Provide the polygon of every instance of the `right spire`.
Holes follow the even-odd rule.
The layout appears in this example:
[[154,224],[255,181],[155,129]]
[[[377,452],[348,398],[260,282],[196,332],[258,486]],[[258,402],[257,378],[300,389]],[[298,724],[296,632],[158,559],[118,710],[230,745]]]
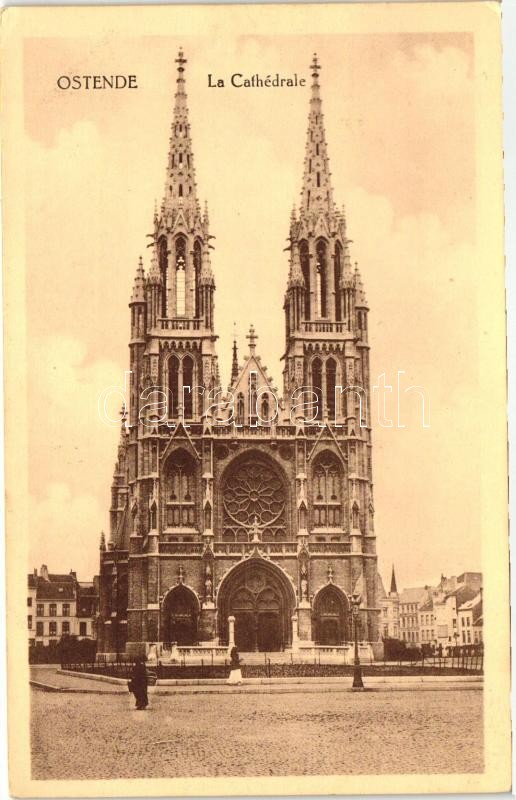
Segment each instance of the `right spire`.
[[394,564],[392,567],[391,583],[390,588],[390,594],[397,594],[397,587],[395,573]]
[[321,69],[317,56],[315,52],[310,66],[312,78],[310,105],[301,200],[300,215],[321,211],[333,213],[335,209],[333,201],[329,163],[324,125],[324,116],[322,112],[322,102],[320,94],[319,73]]

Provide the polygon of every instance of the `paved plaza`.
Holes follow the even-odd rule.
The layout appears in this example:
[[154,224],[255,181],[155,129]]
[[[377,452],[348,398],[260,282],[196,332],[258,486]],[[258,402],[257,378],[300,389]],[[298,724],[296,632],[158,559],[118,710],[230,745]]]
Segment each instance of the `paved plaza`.
[[112,694],[46,693],[32,687],[32,762],[34,779],[88,779],[220,776],[423,773],[474,773],[483,771],[482,716],[482,692],[477,689],[356,693],[284,694],[206,694],[150,695],[151,707],[145,712],[134,711],[130,694],[116,691]]

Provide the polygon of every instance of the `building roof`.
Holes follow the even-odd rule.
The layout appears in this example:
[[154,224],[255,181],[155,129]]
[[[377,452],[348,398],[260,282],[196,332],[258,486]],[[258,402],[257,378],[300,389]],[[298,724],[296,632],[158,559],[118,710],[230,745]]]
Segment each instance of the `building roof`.
[[75,600],[75,584],[69,581],[46,581],[40,578],[39,577],[36,592],[36,600],[49,600],[53,599],[60,600]]
[[482,593],[479,592],[459,606],[458,611],[466,612],[471,611],[472,613],[472,617],[473,625],[483,625],[483,606]]
[[377,591],[377,595],[379,599],[382,599],[386,597],[386,594],[383,582],[381,576],[379,572],[378,571],[376,577]]
[[414,588],[403,589],[400,595],[400,604],[413,603],[418,603],[422,602],[427,599],[428,590],[423,587],[418,587]]
[[419,610],[423,612],[426,611],[432,611],[433,609],[433,600],[431,595],[429,595],[427,599],[421,604]]
[[46,565],[42,565],[38,575],[37,569],[28,575],[28,588],[36,591],[36,600],[62,600],[69,601],[75,599],[78,584],[76,573],[72,570],[68,573],[64,574],[58,573],[49,573]]

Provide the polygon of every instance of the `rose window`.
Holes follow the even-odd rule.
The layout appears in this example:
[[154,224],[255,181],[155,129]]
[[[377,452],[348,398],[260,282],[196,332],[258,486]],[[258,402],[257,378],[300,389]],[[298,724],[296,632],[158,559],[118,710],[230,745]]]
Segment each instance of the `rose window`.
[[254,461],[240,465],[235,469],[227,480],[223,492],[223,502],[225,514],[225,531],[238,538],[256,524],[264,531],[268,531],[274,538],[284,532],[286,500],[284,487],[279,477],[269,465]]

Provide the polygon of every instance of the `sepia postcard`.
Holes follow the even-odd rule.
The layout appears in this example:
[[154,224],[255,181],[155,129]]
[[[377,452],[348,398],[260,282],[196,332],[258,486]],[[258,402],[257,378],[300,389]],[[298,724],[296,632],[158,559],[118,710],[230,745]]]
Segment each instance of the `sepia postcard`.
[[10,790],[19,797],[175,796],[501,792],[511,786],[508,512],[500,5],[492,2],[9,8],[2,13],[2,126],[9,754]]

